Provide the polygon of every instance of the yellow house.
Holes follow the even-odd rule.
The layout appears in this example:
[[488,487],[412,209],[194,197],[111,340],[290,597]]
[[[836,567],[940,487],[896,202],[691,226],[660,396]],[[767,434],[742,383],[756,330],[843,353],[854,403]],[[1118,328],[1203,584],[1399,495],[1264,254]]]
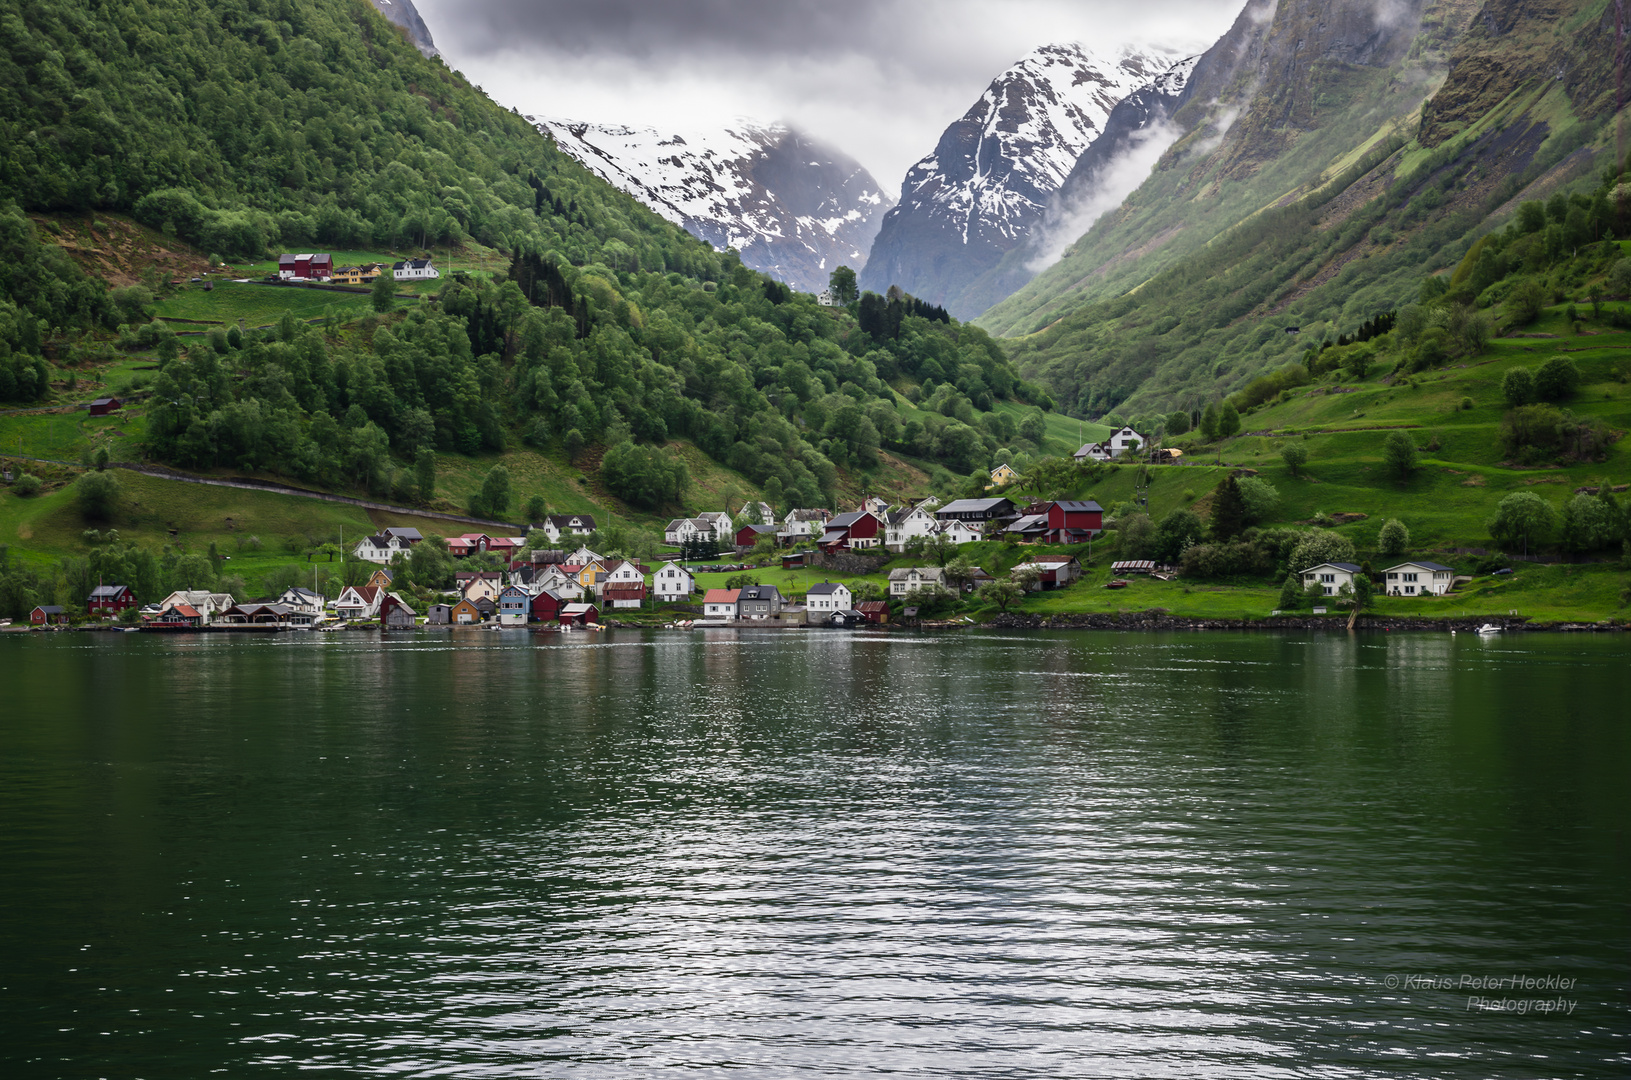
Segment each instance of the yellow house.
[[598,581],[606,576],[608,570],[600,561],[592,561],[581,568],[576,578],[578,584],[587,590],[593,592]]
[[383,567],[376,570],[371,576],[366,584],[370,586],[388,589],[392,583],[393,579],[393,572]]
[[1007,463],[1002,463],[992,469],[990,474],[991,482],[987,487],[1002,487],[1020,478],[1020,474]]
[[370,284],[378,277],[382,270],[383,264],[379,263],[374,263],[361,266],[352,266],[342,267],[335,270],[330,279],[331,283],[357,285]]

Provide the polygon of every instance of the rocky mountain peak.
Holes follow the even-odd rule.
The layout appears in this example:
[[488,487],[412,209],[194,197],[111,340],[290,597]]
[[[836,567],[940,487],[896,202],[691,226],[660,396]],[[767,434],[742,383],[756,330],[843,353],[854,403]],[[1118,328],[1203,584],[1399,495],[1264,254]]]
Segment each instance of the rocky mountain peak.
[[371,0],[374,7],[391,22],[403,29],[410,42],[426,57],[435,58],[441,55],[434,42],[428,28],[411,0]]
[[1108,60],[1077,44],[1054,44],[1038,48],[997,77],[964,116],[946,129],[934,151],[914,165],[902,183],[900,203],[886,217],[861,280],[864,287],[881,292],[893,283],[962,317],[979,312],[962,297],[965,289],[1025,236],[1090,144],[1099,137],[1113,108],[1132,92],[1171,72],[1174,57],[1142,49]]

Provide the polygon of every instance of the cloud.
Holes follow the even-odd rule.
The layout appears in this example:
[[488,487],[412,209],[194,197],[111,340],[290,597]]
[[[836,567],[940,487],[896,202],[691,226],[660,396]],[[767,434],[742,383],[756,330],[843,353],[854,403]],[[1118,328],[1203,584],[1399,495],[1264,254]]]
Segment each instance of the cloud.
[[502,103],[525,113],[648,126],[708,127],[738,116],[786,122],[859,159],[885,188],[894,191],[912,163],[933,148],[945,126],[963,114],[1000,72],[1035,47],[1052,42],[1082,41],[1108,57],[1132,40],[1193,52],[1209,47],[1238,11],[1229,0],[1153,0],[1135,7],[1113,0],[781,0],[575,0],[415,0],[446,60]]
[[1069,246],[1089,230],[1102,215],[1116,209],[1146,179],[1161,156],[1184,132],[1163,117],[1133,134],[1125,147],[1093,175],[1092,181],[1065,206],[1051,215],[1028,241],[1037,254],[1026,262],[1031,273],[1039,273],[1059,260]]

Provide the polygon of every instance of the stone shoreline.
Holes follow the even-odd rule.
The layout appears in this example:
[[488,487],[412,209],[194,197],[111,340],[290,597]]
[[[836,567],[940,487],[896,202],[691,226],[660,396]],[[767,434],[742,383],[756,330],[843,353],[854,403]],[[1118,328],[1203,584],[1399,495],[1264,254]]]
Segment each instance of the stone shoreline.
[[[1174,616],[1162,611],[1131,613],[1081,613],[1046,616],[1006,612],[983,626],[988,628],[1025,630],[1060,629],[1145,631],[1186,630],[1302,630],[1347,632],[1347,617],[1277,616],[1254,619],[1203,618]],[[1508,631],[1555,632],[1622,632],[1631,626],[1609,620],[1599,623],[1535,623],[1528,616],[1439,618],[1360,616],[1354,630],[1379,631],[1444,631],[1475,632],[1481,625],[1492,624]]]

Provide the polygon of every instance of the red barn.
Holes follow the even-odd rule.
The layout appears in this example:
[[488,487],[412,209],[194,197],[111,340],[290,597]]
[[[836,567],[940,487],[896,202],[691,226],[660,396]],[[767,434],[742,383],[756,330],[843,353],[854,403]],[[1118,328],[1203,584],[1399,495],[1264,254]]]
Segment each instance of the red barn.
[[1098,536],[1103,530],[1103,511],[1101,506],[1093,501],[1058,501],[1047,504],[1046,513],[1046,531],[1044,539],[1051,543],[1066,544],[1085,542]]
[[884,525],[883,520],[871,512],[863,511],[838,515],[827,522],[818,546],[825,552],[874,548],[880,546],[880,538]]
[[127,608],[136,606],[136,599],[131,589],[124,585],[99,585],[88,597],[86,606],[88,614],[94,617],[101,616],[113,616]]
[[122,401],[116,397],[106,397],[97,399],[90,404],[89,411],[89,416],[103,416],[122,409]]

